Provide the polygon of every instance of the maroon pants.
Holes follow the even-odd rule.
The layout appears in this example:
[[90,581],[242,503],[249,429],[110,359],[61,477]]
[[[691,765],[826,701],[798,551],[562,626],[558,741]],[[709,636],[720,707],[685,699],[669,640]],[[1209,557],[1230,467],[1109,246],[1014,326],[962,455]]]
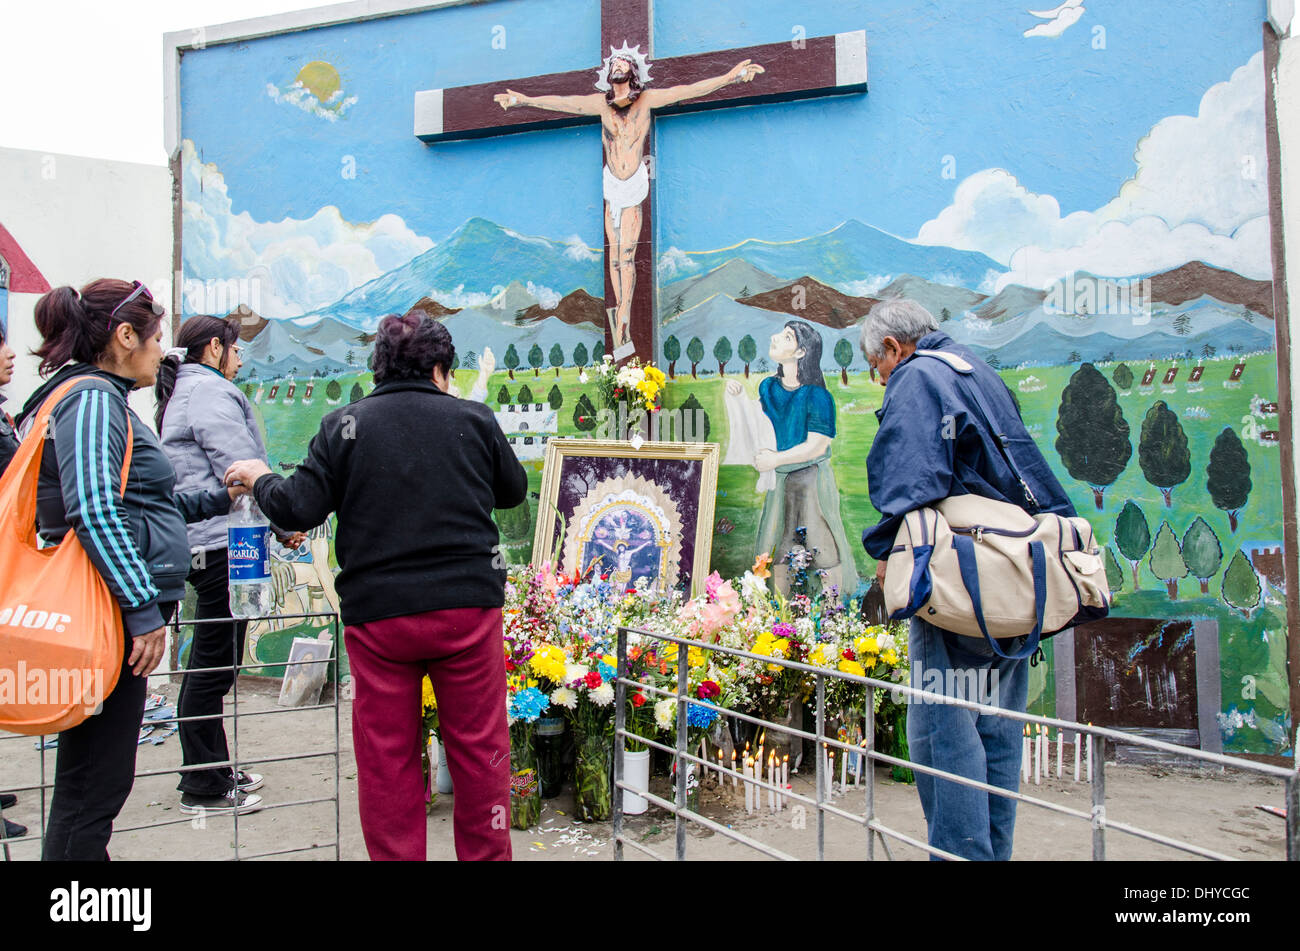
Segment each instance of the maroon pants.
[[345,639],[354,682],[353,729],[362,831],[371,860],[426,860],[427,820],[421,762],[421,684],[427,673],[438,701],[441,738],[454,788],[454,840],[459,860],[510,860],[510,755],[501,610],[497,608],[463,608],[427,612],[345,627]]

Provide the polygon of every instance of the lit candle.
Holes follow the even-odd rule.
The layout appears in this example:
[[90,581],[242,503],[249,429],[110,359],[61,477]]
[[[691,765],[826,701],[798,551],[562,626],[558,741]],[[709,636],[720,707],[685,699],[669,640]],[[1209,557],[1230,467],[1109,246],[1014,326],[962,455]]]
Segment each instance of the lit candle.
[[744,762],[745,789],[746,809],[747,814],[753,813],[753,788],[750,782],[749,783],[752,760],[746,755]]
[[1058,780],[1062,777],[1063,749],[1063,731],[1058,727],[1056,736],[1057,754],[1057,767],[1056,771]]
[[848,753],[846,751],[842,753],[841,760],[841,790],[847,789],[847,775]]
[[1081,757],[1082,735],[1076,731],[1074,747],[1074,781],[1077,783],[1080,779],[1080,765]]
[[[775,786],[775,752],[769,754],[767,769],[767,779],[769,786]],[[768,788],[768,802],[769,812],[776,812],[776,795],[774,789]]]
[[720,787],[724,782],[724,756],[723,751],[720,747],[717,752],[718,764],[718,783]]
[[736,773],[736,769],[737,751],[733,748],[731,759],[732,781],[733,789],[737,788],[738,780]]
[[827,779],[827,799],[833,798],[834,792],[834,786],[835,750],[828,750],[829,761],[826,775]]
[[1032,740],[1032,750],[1034,762],[1034,776],[1033,780],[1034,784],[1040,784],[1041,775],[1041,727],[1037,727],[1038,732],[1033,735]]
[[[782,758],[781,775],[781,783],[783,790],[788,790],[791,788],[789,784],[789,758],[788,754],[784,754]],[[784,806],[785,796],[781,796],[782,809]]]
[[1027,784],[1029,779],[1030,761],[1029,728],[1028,723],[1023,728],[1022,741],[1022,782]]

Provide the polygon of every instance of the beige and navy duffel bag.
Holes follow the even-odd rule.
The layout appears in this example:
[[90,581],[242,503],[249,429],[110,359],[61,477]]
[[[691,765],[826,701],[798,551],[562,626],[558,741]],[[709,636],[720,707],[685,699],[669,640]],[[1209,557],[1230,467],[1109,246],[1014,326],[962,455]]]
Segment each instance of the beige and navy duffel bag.
[[[942,629],[968,636],[986,638],[997,655],[1014,660],[1032,656],[1037,650],[1041,639],[1080,623],[1103,618],[1109,613],[1110,595],[1103,558],[1090,524],[1083,518],[1044,513],[1032,515],[1017,505],[970,494],[950,498],[906,514],[887,561],[884,595],[889,618],[897,620],[915,615]],[[970,380],[973,400],[1002,450],[1003,457],[1024,488],[1028,505],[1037,503],[1005,447],[1006,440],[997,436],[974,380]],[[972,368],[958,356],[936,351],[917,351],[918,355],[936,357],[966,377]],[[1005,653],[994,638],[1028,637],[1021,651]]]

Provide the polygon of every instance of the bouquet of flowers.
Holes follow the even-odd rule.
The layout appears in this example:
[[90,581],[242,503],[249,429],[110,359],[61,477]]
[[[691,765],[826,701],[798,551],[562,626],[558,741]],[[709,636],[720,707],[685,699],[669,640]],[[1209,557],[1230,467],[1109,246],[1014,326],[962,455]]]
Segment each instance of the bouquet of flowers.
[[596,369],[599,404],[614,414],[619,433],[629,435],[640,427],[644,418],[661,411],[663,390],[666,382],[666,375],[651,363],[642,364],[636,356],[621,367],[615,366],[611,356],[607,355]]

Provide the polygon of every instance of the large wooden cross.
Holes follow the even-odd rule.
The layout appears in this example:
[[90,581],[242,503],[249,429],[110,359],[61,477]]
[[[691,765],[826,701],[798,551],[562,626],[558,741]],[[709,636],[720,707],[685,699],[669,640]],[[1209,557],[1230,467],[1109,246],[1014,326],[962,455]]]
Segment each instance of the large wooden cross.
[[[656,356],[655,261],[653,231],[654,116],[659,115],[866,91],[867,51],[865,31],[810,38],[796,36],[785,42],[657,60],[653,59],[651,0],[601,0],[602,64],[595,71],[581,70],[461,87],[420,91],[415,94],[415,135],[427,144],[599,122],[603,125],[606,348],[620,362],[634,354],[649,362]],[[793,149],[787,160],[799,160]]]

